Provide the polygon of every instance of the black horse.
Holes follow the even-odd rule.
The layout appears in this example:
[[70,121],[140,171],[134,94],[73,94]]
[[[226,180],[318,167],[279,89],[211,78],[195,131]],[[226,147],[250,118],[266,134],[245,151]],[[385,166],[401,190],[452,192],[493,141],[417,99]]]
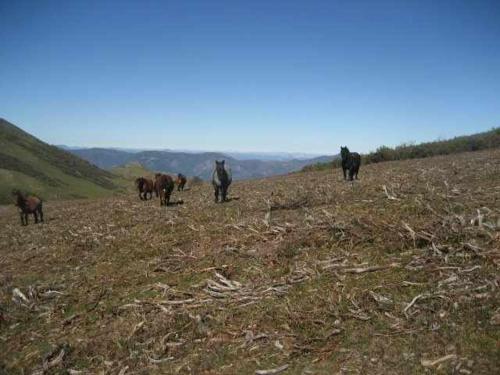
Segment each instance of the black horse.
[[351,153],[346,145],[345,147],[341,147],[342,168],[343,170],[344,180],[348,179],[347,178],[346,173],[347,169],[349,172],[349,179],[352,181],[354,177],[358,180],[358,174],[361,163],[361,158],[359,154],[355,152]]
[[227,195],[228,189],[232,181],[232,177],[230,168],[226,169],[224,160],[220,161],[215,160],[215,169],[212,176],[212,183],[214,187],[215,195],[215,202],[218,203],[219,201],[219,193],[221,196],[221,202],[227,201]]

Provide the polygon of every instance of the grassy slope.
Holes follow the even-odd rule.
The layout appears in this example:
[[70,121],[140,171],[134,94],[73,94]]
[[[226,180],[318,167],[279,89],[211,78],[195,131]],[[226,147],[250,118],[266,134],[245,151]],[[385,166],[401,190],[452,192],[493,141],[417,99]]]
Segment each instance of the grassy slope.
[[143,167],[140,163],[136,162],[132,162],[122,166],[112,168],[111,171],[112,173],[125,179],[132,182],[136,178],[141,176],[148,177],[152,177],[155,173]]
[[[287,374],[322,374],[343,373],[390,374],[469,371],[478,374],[499,373],[500,301],[498,270],[500,263],[500,150],[418,160],[377,164],[362,168],[359,183],[344,183],[338,171],[310,172],[268,179],[233,183],[230,195],[241,198],[222,205],[213,204],[210,184],[199,185],[173,198],[182,197],[186,204],[162,209],[156,200],[143,202],[133,196],[89,201],[49,202],[46,207],[47,224],[20,228],[13,207],[0,212],[1,309],[0,360],[8,373],[16,374],[41,367],[47,353],[59,353],[62,344],[71,350],[51,371],[55,373],[63,368],[93,373],[117,373],[129,366],[127,373],[244,374],[288,364]],[[30,285],[36,292],[25,307],[11,301],[14,286],[29,296]],[[380,265],[387,268],[356,274],[348,270]],[[421,364],[447,355],[449,359],[428,369]],[[224,285],[215,272],[241,284]],[[266,223],[269,204],[274,207],[270,223]],[[479,212],[482,217],[480,226],[476,220]]]
[[37,194],[46,199],[59,198],[96,197],[113,194],[124,183],[123,179],[101,170],[85,161],[55,147],[46,144],[4,120],[0,120],[0,203],[10,202],[10,191],[14,188],[20,188]]

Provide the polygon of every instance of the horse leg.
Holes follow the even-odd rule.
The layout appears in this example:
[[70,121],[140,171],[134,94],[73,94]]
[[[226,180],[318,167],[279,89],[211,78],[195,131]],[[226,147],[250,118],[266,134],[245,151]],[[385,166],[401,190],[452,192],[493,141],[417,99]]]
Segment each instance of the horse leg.
[[227,186],[223,186],[222,189],[222,202],[226,202],[227,200],[227,192],[228,188]]
[[218,203],[219,199],[219,187],[217,186],[214,187],[215,193],[215,203]]
[[349,180],[352,181],[353,181],[354,172],[354,168],[350,168],[352,169],[349,169]]
[[28,225],[28,214],[26,213],[24,213],[24,222],[25,224],[23,225]]
[[43,212],[41,207],[40,206],[39,211],[40,220],[43,224],[44,221]]
[[24,216],[23,212],[20,212],[20,215],[21,225],[25,225],[24,222]]
[[38,222],[38,215],[36,210],[33,212],[35,223],[36,225]]
[[343,169],[343,173],[344,179],[345,181],[347,179],[346,172],[346,168],[345,167],[341,168]]
[[164,190],[160,191],[160,202],[161,206],[166,206],[166,198],[167,194],[166,189],[162,189]]

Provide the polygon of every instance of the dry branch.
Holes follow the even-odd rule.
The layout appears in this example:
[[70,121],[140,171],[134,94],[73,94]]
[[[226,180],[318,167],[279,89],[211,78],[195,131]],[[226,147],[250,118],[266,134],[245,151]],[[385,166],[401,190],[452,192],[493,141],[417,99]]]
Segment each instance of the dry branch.
[[277,374],[282,372],[289,368],[288,367],[290,365],[286,364],[279,367],[273,369],[261,370],[256,370],[255,373],[257,375],[268,375]]
[[455,359],[458,357],[454,354],[450,354],[434,360],[426,360],[422,359],[421,362],[422,366],[427,367],[433,367],[441,363],[451,360]]

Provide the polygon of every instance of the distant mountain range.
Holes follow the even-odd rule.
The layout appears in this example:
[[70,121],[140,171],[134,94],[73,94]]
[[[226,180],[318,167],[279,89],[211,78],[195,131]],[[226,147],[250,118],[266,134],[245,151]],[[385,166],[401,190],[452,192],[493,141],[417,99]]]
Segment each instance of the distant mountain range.
[[[134,162],[138,163],[148,170],[169,173],[182,173],[189,176],[197,176],[205,179],[209,179],[213,170],[214,160],[225,160],[232,170],[234,179],[244,179],[265,177],[284,174],[299,170],[307,165],[331,161],[337,156],[321,156],[313,158],[287,159],[287,154],[272,153],[267,156],[273,160],[261,160],[266,153],[237,153],[240,157],[217,152],[207,152],[161,151],[142,151],[107,148],[69,148],[65,146],[67,150],[75,155],[92,163],[99,167],[107,170]],[[259,155],[261,159],[249,157]]]
[[[319,154],[286,152],[251,152],[229,151],[224,151],[219,153],[226,155],[238,160],[252,160],[275,161],[304,160],[311,160],[325,155]],[[138,149],[132,148],[110,147],[103,148],[109,150],[123,151],[131,153],[135,153],[147,151],[179,152],[193,154],[208,153],[212,151],[190,150],[157,149]],[[77,150],[92,149],[100,148],[98,147],[79,147],[63,145],[55,145],[67,151]]]
[[39,194],[43,199],[50,198],[82,198],[109,195],[122,189],[124,181],[123,179],[57,147],[49,145],[27,133],[4,119],[0,119],[0,203],[8,203],[12,201],[11,193],[12,189],[19,189]]

